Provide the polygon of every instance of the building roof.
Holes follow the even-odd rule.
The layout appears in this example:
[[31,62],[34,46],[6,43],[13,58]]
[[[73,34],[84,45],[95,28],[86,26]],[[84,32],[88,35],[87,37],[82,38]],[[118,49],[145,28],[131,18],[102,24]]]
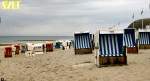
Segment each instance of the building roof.
[[133,28],[133,24],[134,22],[134,28],[137,29],[142,29],[142,20],[143,20],[143,28],[146,28],[147,25],[150,25],[150,18],[144,18],[144,19],[140,19],[136,20],[135,21],[130,24],[129,24],[128,28]]

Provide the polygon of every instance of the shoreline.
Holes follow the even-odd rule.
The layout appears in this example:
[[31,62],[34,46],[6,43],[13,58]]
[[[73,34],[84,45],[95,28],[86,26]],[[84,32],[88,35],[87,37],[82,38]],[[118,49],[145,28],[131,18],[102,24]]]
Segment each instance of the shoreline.
[[57,40],[18,40],[15,42],[16,41],[9,43],[11,42],[6,43],[8,42],[4,43],[6,42],[2,43],[0,43],[0,46],[10,46],[14,44],[27,43],[27,42],[36,43],[47,42],[48,41],[53,42]]
[[0,44],[0,46],[11,46],[13,44],[7,43],[9,44],[5,43],[4,44]]

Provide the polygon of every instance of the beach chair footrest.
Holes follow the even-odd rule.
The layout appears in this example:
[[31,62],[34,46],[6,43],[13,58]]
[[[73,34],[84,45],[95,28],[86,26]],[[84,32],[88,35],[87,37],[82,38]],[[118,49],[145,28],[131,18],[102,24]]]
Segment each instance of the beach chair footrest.
[[98,57],[99,61],[98,59],[99,62],[96,63],[99,63],[100,67],[107,66],[121,65],[126,65],[127,63],[127,56],[112,56],[106,57],[100,56]]
[[93,49],[91,48],[84,48],[80,49],[75,49],[75,54],[91,54]]
[[127,47],[127,53],[130,54],[130,53],[137,54],[139,50],[138,47]]
[[139,49],[150,49],[150,45],[148,45],[140,44],[139,47]]

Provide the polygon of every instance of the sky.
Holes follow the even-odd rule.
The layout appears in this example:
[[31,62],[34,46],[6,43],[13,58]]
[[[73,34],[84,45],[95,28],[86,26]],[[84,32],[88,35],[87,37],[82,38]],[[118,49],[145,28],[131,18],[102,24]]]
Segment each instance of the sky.
[[[119,27],[126,28],[132,21],[143,18],[149,18],[150,16],[150,11],[149,6],[150,0],[21,0],[21,5],[20,9],[16,10],[5,10],[0,8],[0,15],[1,19],[0,28],[0,36],[51,36],[56,35],[60,36],[65,35],[73,35],[75,31],[76,32],[80,32],[89,31],[93,33],[98,29],[103,28],[107,28],[116,26]],[[144,12],[143,15],[140,15],[142,8]],[[135,17],[133,20],[132,18],[133,12]],[[2,1],[3,0],[0,0],[0,6]]]

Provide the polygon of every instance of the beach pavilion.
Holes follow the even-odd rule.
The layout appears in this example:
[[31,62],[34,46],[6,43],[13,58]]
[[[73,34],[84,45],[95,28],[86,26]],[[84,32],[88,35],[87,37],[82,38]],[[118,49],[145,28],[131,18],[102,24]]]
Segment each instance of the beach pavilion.
[[138,39],[137,37],[139,46],[140,49],[150,49],[150,18],[143,18],[145,19],[140,19],[136,20],[130,24],[129,24],[128,28],[134,28],[139,32],[137,33]]
[[140,19],[136,20],[133,22],[129,24],[128,28],[134,28],[138,30],[138,29],[142,29],[142,23],[143,21],[143,26],[144,30],[149,24],[150,26],[150,18],[143,18],[145,19]]

